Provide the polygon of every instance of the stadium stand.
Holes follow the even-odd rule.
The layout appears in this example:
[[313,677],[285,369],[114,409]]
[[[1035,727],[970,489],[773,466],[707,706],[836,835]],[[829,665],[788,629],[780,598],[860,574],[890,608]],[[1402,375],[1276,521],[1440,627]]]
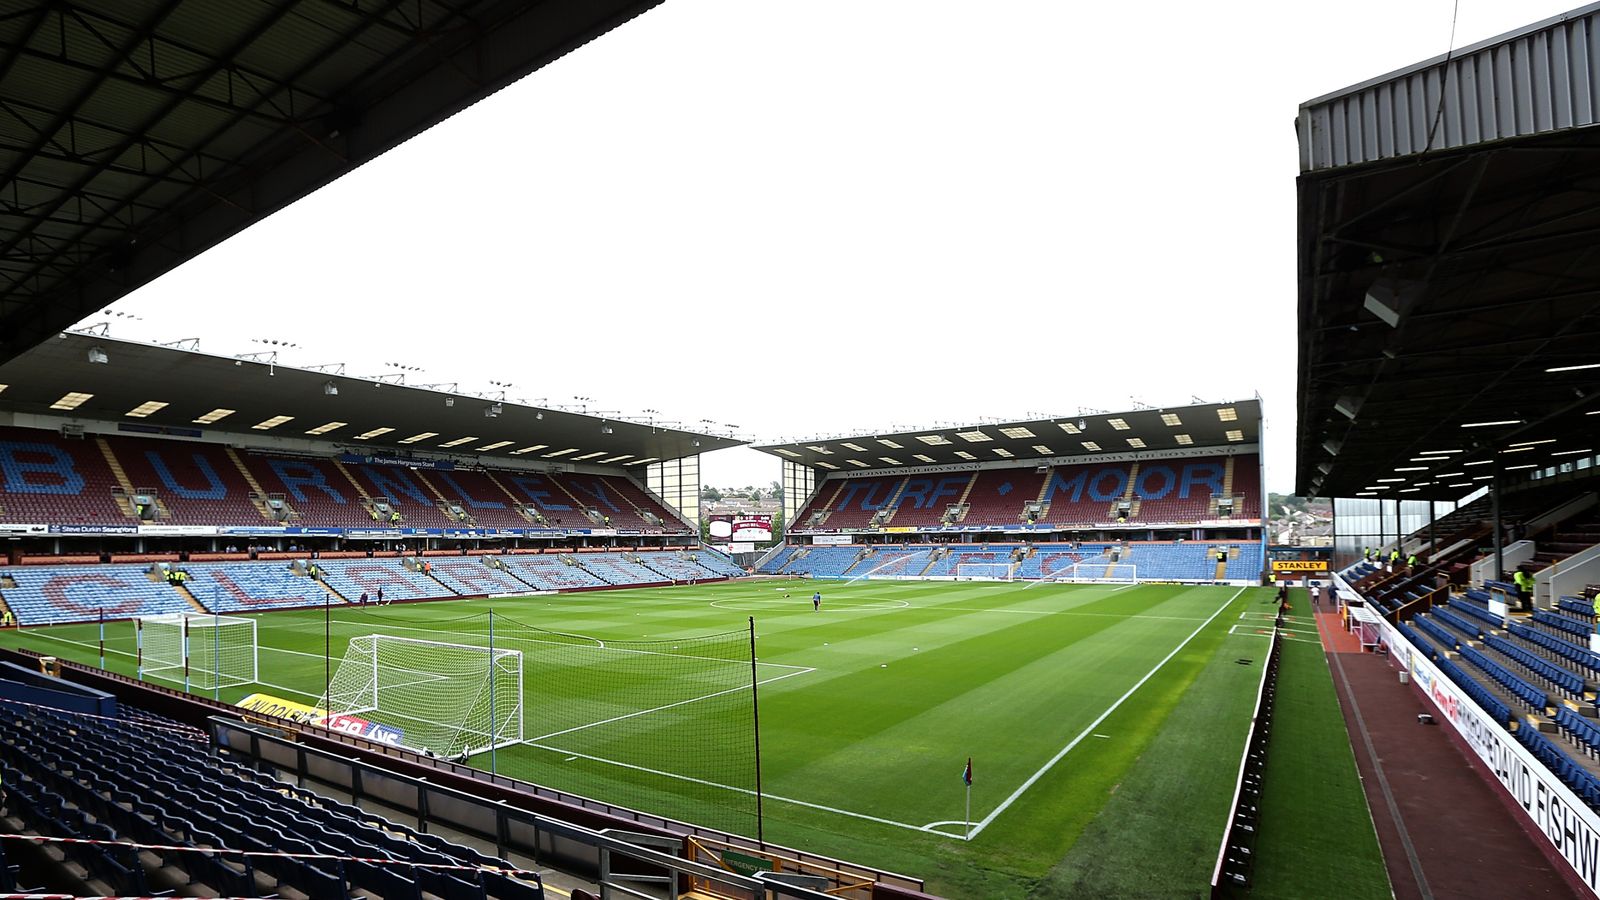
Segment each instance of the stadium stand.
[[[299,895],[328,898],[356,894],[389,898],[452,897],[543,898],[537,876],[525,881],[484,868],[511,869],[510,864],[305,790],[206,751],[200,732],[147,714],[111,718],[81,715],[0,700],[0,757],[10,812],[21,817],[26,827],[42,834],[164,847],[144,855],[155,872],[178,884],[202,885],[223,896]],[[123,846],[63,845],[69,857],[120,894],[140,896],[161,895],[143,858]],[[207,847],[271,851],[252,856],[193,852]]]
[[658,551],[638,554],[639,561],[656,573],[662,578],[675,581],[700,581],[715,578],[725,577],[727,573],[714,571],[707,565],[714,555],[702,550],[697,555],[699,560],[691,560],[684,554]]
[[928,564],[933,552],[933,547],[895,546],[879,548],[846,572],[852,576],[869,575],[875,577],[902,576],[918,576]]
[[1111,561],[1109,556],[1110,544],[1083,544],[1079,545],[1061,544],[1036,545],[1024,559],[1014,577],[1029,579],[1040,579],[1063,575],[1073,564],[1109,565]]
[[455,557],[432,556],[423,558],[431,570],[430,575],[455,594],[470,596],[509,593],[515,594],[527,592],[527,585],[508,572],[490,564],[490,558],[481,556]]
[[579,554],[575,557],[579,564],[607,583],[620,586],[633,585],[658,584],[669,581],[658,572],[628,558],[628,555],[617,553],[601,553],[599,554]]
[[239,469],[226,454],[225,448],[210,444],[118,437],[106,440],[135,490],[153,491],[161,511],[159,521],[183,525],[245,524],[263,522],[263,515],[250,500],[251,489]]
[[508,571],[526,584],[538,590],[553,590],[605,587],[608,583],[587,569],[567,560],[571,558],[565,555],[546,554],[535,556],[511,556],[504,559]]
[[353,465],[337,464],[351,475],[365,495],[375,501],[386,501],[401,515],[403,523],[409,527],[443,528],[460,527],[462,523],[448,515],[440,507],[441,501],[418,471],[399,466],[357,464]]
[[438,581],[408,567],[406,560],[373,558],[353,560],[337,559],[316,560],[316,564],[322,572],[321,579],[351,603],[356,603],[364,591],[375,601],[379,588],[383,590],[385,600],[406,600],[452,596],[451,591]]
[[788,563],[801,548],[793,545],[785,546],[777,553],[767,560],[757,570],[762,574],[776,574],[782,571]]
[[1038,498],[1047,475],[1030,468],[1008,468],[980,471],[967,496],[965,516],[960,519],[960,524],[1014,526],[1024,519],[1024,505]]
[[315,457],[290,457],[254,453],[241,456],[250,472],[267,493],[282,493],[298,515],[297,524],[333,527],[373,527],[374,515],[363,505],[354,485],[331,459]]
[[435,489],[446,502],[459,505],[469,518],[470,523],[483,527],[523,528],[542,524],[535,520],[531,520],[517,511],[516,504],[523,501],[516,500],[490,472],[463,469],[445,470],[424,471],[421,476]]
[[9,567],[3,573],[15,581],[16,587],[0,589],[0,596],[23,625],[37,625],[97,620],[101,614],[110,619],[193,611],[193,607],[174,589],[161,581],[152,581],[145,566],[133,564],[71,565],[43,567]]
[[819,577],[839,577],[857,561],[862,548],[854,546],[808,548],[808,552],[794,556],[782,570],[782,574],[811,575]]
[[113,494],[133,487],[119,482],[95,440],[69,440],[41,429],[0,428],[0,505],[0,522],[26,523],[98,524],[132,522],[132,510],[119,504]]
[[[742,577],[747,573],[731,559],[718,551],[707,548],[701,548],[693,553],[694,562],[711,572],[714,576],[729,577]],[[646,555],[647,560],[652,557]]]
[[[836,485],[824,485],[813,500],[813,505],[804,510],[798,521],[809,527],[819,527],[833,530],[864,527],[870,524],[879,512],[890,508],[906,478],[902,476],[884,476],[842,480]],[[818,522],[811,522],[817,512],[826,513]]]
[[972,481],[972,473],[964,472],[924,476],[908,476],[892,507],[893,513],[885,519],[884,524],[900,527],[917,526],[938,526],[944,522],[947,510],[959,501]]
[[261,562],[257,563],[193,563],[180,566],[192,577],[186,586],[192,595],[209,611],[221,613],[257,611],[267,609],[321,605],[329,601],[327,592],[307,576],[294,574],[283,562]]
[[1020,547],[1016,545],[950,545],[940,549],[939,555],[922,574],[926,576],[952,576],[960,574],[960,566],[981,564],[998,572],[1000,567],[1010,567],[1013,555]]

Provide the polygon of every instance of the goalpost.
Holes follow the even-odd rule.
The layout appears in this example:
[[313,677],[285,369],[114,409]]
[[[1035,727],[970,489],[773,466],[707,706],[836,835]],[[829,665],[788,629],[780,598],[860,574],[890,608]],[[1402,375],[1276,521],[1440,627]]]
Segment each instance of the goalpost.
[[1047,580],[1074,583],[1137,583],[1137,565],[1129,563],[1098,563],[1076,563],[1058,571]]
[[957,580],[1013,581],[1013,564],[1009,562],[985,562],[981,563],[961,563],[956,566],[955,573]]
[[182,683],[186,689],[215,689],[252,684],[257,681],[257,656],[256,621],[252,619],[197,613],[171,613],[135,619],[138,676]]
[[396,745],[445,757],[476,754],[523,741],[523,655],[521,651],[373,634],[352,638],[321,703],[329,721],[342,716],[368,718],[376,725],[385,727]]

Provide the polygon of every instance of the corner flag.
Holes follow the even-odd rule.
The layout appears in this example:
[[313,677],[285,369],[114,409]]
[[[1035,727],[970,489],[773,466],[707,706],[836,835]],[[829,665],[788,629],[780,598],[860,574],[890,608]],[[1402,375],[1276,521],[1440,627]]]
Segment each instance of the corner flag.
[[964,784],[970,787],[973,783],[972,770],[972,759],[969,757],[962,776]]

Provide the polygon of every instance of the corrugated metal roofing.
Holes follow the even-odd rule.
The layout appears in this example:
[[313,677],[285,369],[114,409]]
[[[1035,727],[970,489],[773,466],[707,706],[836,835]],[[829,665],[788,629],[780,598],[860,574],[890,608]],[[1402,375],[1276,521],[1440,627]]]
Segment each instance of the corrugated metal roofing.
[[1297,120],[1301,170],[1307,172],[1409,156],[1594,125],[1600,115],[1600,2],[1303,103]]
[[656,0],[340,0],[73,0],[69,2],[1,2],[0,27],[0,363],[340,175],[660,2]]

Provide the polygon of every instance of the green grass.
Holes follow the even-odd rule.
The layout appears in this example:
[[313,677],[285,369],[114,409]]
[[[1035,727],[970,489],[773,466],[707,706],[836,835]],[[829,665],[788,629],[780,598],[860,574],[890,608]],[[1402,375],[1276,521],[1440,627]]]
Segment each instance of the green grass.
[[[1320,643],[1292,641],[1285,645],[1281,662],[1273,737],[1268,753],[1261,808],[1262,829],[1257,845],[1251,897],[1294,898],[1320,895],[1336,883],[1341,898],[1383,900],[1393,894],[1326,659]],[[1308,620],[1302,628],[1314,628]]]
[[[335,668],[350,637],[377,632],[468,643],[485,641],[488,609],[496,611],[496,646],[525,649],[527,737],[568,732],[494,754],[496,769],[553,787],[711,825],[751,832],[749,782],[748,699],[749,659],[738,664],[740,631],[754,615],[758,634],[765,835],[772,841],[926,878],[932,890],[954,897],[1197,895],[1206,884],[1225,817],[1259,669],[1232,662],[1266,648],[1261,636],[1228,634],[1243,611],[1261,608],[1262,591],[1215,587],[876,582],[854,584],[738,582],[725,584],[334,611],[332,653]],[[259,620],[261,691],[313,702],[324,688],[323,612],[264,613]],[[0,640],[81,661],[95,662],[96,625],[26,631]],[[132,626],[108,625],[109,668],[131,673]],[[964,795],[959,773],[973,757],[972,819],[982,826],[971,842],[960,840]],[[552,637],[534,627],[603,638],[607,648]],[[689,637],[735,631],[727,640],[688,644]],[[822,613],[812,612],[809,595],[819,585],[825,596]],[[233,689],[221,697],[234,702],[251,689]]]

